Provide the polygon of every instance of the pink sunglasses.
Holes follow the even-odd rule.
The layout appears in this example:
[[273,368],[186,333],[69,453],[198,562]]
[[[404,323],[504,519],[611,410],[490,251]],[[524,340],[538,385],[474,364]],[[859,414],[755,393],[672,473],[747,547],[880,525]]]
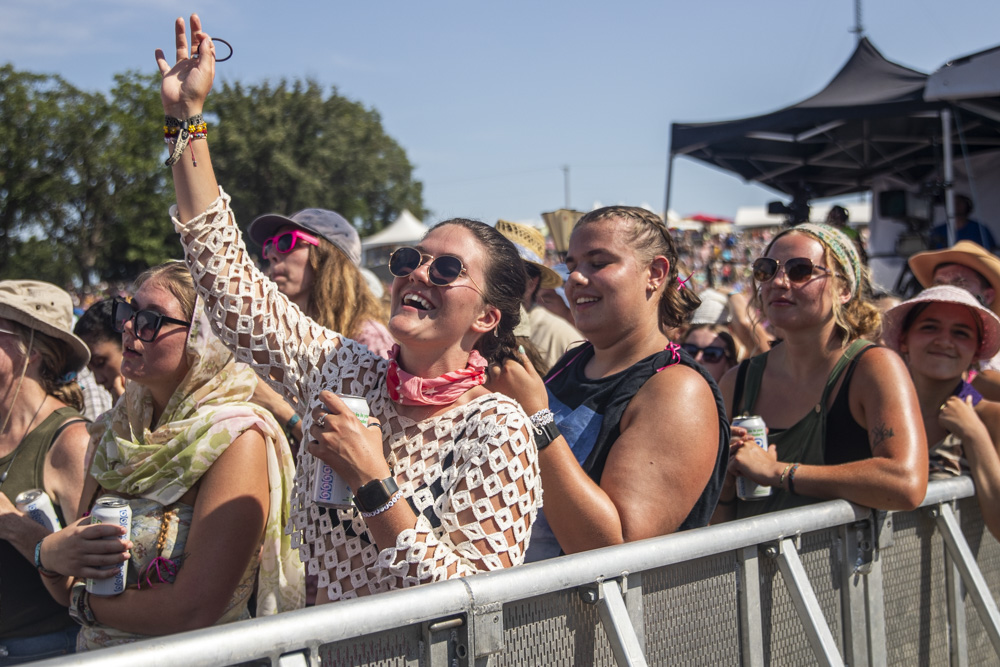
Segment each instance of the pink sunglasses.
[[266,256],[270,247],[274,247],[275,251],[282,254],[286,254],[292,251],[295,247],[298,239],[315,246],[319,246],[319,239],[307,233],[297,230],[292,230],[277,234],[264,240],[262,247],[262,253]]

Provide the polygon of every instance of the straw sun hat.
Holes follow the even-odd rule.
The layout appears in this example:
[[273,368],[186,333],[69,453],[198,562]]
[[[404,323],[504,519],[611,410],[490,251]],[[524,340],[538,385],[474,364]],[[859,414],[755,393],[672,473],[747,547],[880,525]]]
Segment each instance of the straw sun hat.
[[908,259],[909,267],[922,287],[930,287],[933,282],[933,274],[937,267],[943,264],[958,264],[974,270],[985,278],[995,292],[994,301],[987,305],[995,311],[1000,307],[1000,260],[981,246],[973,242],[964,240],[945,250],[919,252]]
[[562,286],[563,280],[561,276],[549,267],[544,264],[545,246],[545,239],[541,231],[528,225],[501,220],[495,226],[496,230],[513,243],[524,261],[537,267],[541,272],[540,287],[544,289],[553,289]]
[[79,371],[90,361],[90,351],[84,341],[72,333],[73,319],[73,307],[70,295],[56,286],[45,282],[30,280],[0,280],[0,318],[10,320],[63,342],[70,350],[66,371]]
[[932,286],[886,312],[883,339],[886,345],[892,349],[899,351],[903,325],[909,312],[920,303],[935,303],[958,304],[968,307],[979,319],[982,325],[982,339],[974,360],[993,358],[1000,350],[1000,318],[982,304],[965,289],[948,285]]

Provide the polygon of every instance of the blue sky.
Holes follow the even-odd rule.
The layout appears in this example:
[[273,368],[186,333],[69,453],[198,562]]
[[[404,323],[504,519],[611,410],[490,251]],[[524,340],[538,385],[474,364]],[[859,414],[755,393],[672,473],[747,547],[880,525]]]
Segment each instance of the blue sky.
[[[219,78],[245,82],[310,77],[378,111],[388,132],[405,148],[421,179],[430,222],[454,216],[531,221],[564,204],[563,164],[570,167],[570,206],[587,211],[597,204],[629,203],[663,209],[670,123],[718,120],[758,114],[789,105],[821,89],[853,52],[854,0],[719,0],[702,2],[476,1],[288,2],[206,0],[199,3],[125,0],[4,0],[0,5],[0,60],[25,71],[57,73],[84,90],[109,89],[113,74],[130,68],[154,72],[153,49],[172,47],[172,19],[198,10],[208,31],[233,43],[236,57],[218,67]],[[1000,43],[1000,3],[995,0],[870,0],[863,5],[862,21],[869,39],[891,60],[929,73],[947,61]],[[775,195],[683,158],[676,165],[671,208],[684,215],[700,211],[732,217],[739,205],[761,204]]]

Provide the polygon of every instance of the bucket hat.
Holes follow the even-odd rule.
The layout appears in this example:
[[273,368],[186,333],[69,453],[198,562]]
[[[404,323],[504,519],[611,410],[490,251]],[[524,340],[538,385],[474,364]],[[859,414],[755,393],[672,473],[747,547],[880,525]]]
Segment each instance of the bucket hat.
[[69,349],[68,367],[63,371],[79,371],[89,362],[90,354],[88,346],[78,337],[72,333],[73,319],[73,304],[69,294],[55,285],[46,282],[31,280],[0,280],[0,318],[10,320],[28,328],[38,331],[64,343]]
[[969,292],[962,288],[949,285],[939,285],[930,287],[886,312],[883,339],[886,345],[892,349],[899,351],[902,329],[908,313],[917,305],[923,303],[952,303],[966,306],[978,316],[982,325],[982,339],[974,360],[993,358],[1000,350],[1000,317],[984,306]]

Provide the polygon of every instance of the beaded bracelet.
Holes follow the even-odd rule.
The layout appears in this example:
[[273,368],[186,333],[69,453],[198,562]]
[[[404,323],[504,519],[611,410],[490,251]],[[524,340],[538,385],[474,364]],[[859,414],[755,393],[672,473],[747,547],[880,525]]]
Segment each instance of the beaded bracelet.
[[57,578],[62,576],[58,572],[46,569],[41,562],[41,546],[44,539],[39,540],[34,549],[34,564],[39,573],[48,578]]
[[791,495],[797,495],[795,491],[794,480],[796,472],[799,467],[799,463],[795,463],[791,468],[788,475],[788,490]]
[[779,487],[783,488],[786,476],[789,470],[793,467],[794,463],[788,463],[785,467],[780,475],[779,480]]
[[[197,114],[187,119],[180,119],[165,115],[164,128],[164,137],[166,144],[175,143],[170,156],[165,162],[166,167],[174,165],[183,153],[192,139],[207,139],[207,125],[202,114]],[[193,166],[197,166],[193,145],[191,153]]]
[[534,427],[540,428],[545,425],[554,421],[554,415],[551,410],[546,408],[538,411],[530,416],[530,420]]
[[383,505],[369,512],[359,512],[363,518],[370,518],[378,515],[386,511],[399,501],[403,494],[402,490],[397,490],[389,500]]

